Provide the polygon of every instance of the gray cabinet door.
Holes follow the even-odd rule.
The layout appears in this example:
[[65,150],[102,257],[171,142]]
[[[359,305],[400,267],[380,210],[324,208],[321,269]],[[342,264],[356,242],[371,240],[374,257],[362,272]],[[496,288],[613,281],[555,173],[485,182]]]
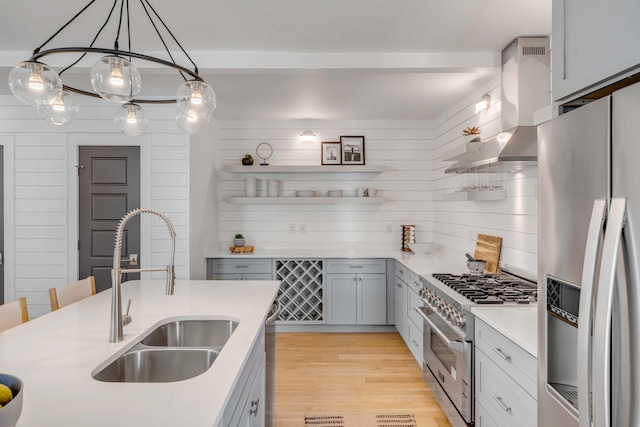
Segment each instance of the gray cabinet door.
[[[79,151],[79,274],[79,279],[94,275],[98,292],[112,287],[110,273],[112,269],[115,232],[120,220],[127,212],[140,207],[140,147],[124,146],[80,146]],[[122,248],[122,265],[128,265],[129,254],[140,254],[140,217],[135,217],[126,224]],[[123,281],[138,279],[138,274],[123,275]],[[138,258],[139,266],[146,261]]]
[[637,21],[640,14],[640,2],[625,0],[591,1],[576,0],[553,0],[552,21],[553,46],[552,50],[553,74],[553,100],[570,100],[573,94],[584,91],[589,92],[606,83],[605,81],[617,75],[636,72],[640,61],[640,50],[637,42],[640,38],[640,26]]
[[356,306],[357,318],[357,324],[376,325],[382,325],[386,324],[386,275],[382,274],[359,274],[356,279],[357,287],[357,302]]
[[327,324],[344,324],[353,325],[357,323],[356,308],[356,276],[352,274],[327,274],[327,303],[328,309]]
[[407,335],[406,331],[408,318],[407,317],[407,285],[400,279],[396,275],[395,280],[395,324],[396,328],[402,337],[407,341]]

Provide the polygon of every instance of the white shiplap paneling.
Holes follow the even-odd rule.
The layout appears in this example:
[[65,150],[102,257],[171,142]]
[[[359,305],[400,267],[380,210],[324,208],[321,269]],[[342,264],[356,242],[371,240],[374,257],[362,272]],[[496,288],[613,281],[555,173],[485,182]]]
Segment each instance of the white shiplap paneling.
[[[365,164],[385,164],[388,170],[381,173],[274,173],[245,174],[219,171],[219,199],[243,195],[245,176],[254,176],[262,180],[279,180],[281,195],[293,195],[296,190],[326,190],[337,189],[353,191],[360,187],[370,187],[378,190],[378,195],[390,199],[387,203],[375,205],[328,204],[322,205],[239,205],[222,202],[220,206],[220,245],[224,247],[229,245],[235,233],[243,233],[248,243],[261,247],[301,245],[307,247],[328,247],[348,244],[352,247],[400,247],[400,223],[417,224],[417,240],[431,241],[432,183],[432,145],[434,132],[430,121],[322,121],[242,122],[219,122],[220,167],[240,164],[240,159],[247,153],[251,154],[256,162],[260,161],[255,151],[260,142],[268,142],[273,148],[273,156],[268,160],[271,165],[321,165],[320,154],[321,141],[339,141],[341,135],[361,135],[365,137]],[[318,135],[316,143],[303,143],[298,140],[299,134],[308,128]],[[296,233],[290,233],[289,226],[295,227]]]

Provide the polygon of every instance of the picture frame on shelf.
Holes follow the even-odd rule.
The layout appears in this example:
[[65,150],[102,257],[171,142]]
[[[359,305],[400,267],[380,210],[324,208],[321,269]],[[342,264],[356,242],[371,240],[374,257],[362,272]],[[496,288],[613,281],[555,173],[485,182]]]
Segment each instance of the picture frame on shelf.
[[321,147],[321,165],[338,165],[342,164],[342,146],[341,142],[322,142]]
[[341,136],[340,141],[342,152],[342,165],[365,165],[365,148],[364,144],[365,140],[364,136]]

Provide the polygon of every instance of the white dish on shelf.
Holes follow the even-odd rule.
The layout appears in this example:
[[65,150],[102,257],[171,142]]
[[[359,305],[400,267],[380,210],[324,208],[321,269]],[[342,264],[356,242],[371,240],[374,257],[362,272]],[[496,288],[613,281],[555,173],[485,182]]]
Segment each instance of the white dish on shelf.
[[316,192],[313,190],[300,190],[296,191],[296,196],[299,197],[314,197],[316,196]]
[[329,190],[328,192],[328,196],[331,197],[342,197],[343,193],[342,190]]

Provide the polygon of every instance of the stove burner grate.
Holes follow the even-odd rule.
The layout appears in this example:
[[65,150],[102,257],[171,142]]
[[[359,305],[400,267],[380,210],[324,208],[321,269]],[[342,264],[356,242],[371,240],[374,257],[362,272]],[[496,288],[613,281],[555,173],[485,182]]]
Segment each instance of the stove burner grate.
[[504,273],[492,275],[487,274],[477,275],[467,274],[457,275],[441,273],[436,273],[432,276],[437,279],[455,291],[477,304],[502,304],[506,303],[517,304],[528,304],[537,302],[537,288],[535,284]]

